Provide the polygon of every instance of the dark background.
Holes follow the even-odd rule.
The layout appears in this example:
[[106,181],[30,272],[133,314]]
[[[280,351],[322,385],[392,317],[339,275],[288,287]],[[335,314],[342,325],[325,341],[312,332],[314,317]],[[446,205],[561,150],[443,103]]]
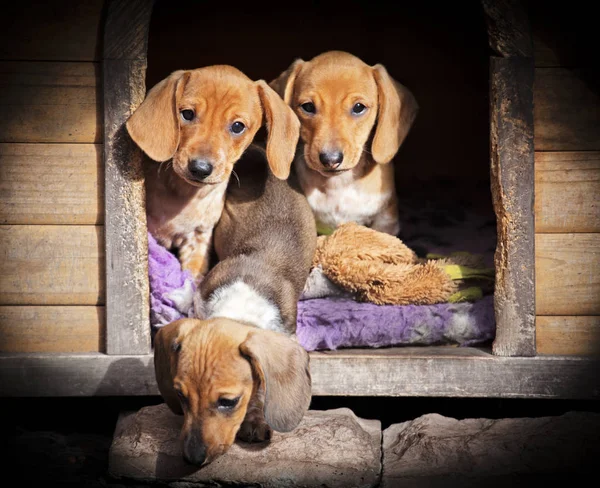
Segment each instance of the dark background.
[[245,3],[181,1],[175,9],[171,1],[161,1],[156,4],[150,27],[147,80],[148,89],[176,69],[191,69],[216,64],[231,64],[253,79],[273,80],[297,58],[308,60],[325,51],[340,50],[352,53],[370,65],[382,63],[394,78],[412,91],[421,107],[414,126],[396,158],[396,179],[399,193],[438,195],[441,200],[448,194],[477,204],[491,211],[491,196],[489,188],[489,55],[486,28],[482,9],[478,1],[438,2],[434,7],[430,2],[326,1],[307,0],[297,4],[289,2],[259,2]]

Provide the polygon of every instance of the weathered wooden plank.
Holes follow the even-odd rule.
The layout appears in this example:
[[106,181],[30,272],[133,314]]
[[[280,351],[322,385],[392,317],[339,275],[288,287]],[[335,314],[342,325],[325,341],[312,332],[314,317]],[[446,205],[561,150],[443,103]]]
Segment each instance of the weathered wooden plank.
[[68,353],[91,352],[103,352],[105,343],[104,332],[104,307],[90,306],[0,306],[0,352],[14,352],[28,353],[47,352]]
[[149,290],[147,260],[147,228],[145,210],[145,193],[142,166],[142,153],[129,137],[124,126],[127,119],[143,100],[146,91],[145,84],[147,40],[151,9],[151,1],[111,0],[108,10],[104,41],[103,66],[104,81],[105,187],[106,202],[105,213],[107,265],[106,271],[107,289],[107,353],[119,355],[126,354],[148,354],[151,349],[149,318]]
[[536,291],[537,315],[600,315],[600,234],[536,234]]
[[106,60],[104,66],[106,92],[105,97],[105,213],[107,268],[107,354],[147,354],[150,350],[149,306],[149,290],[147,260],[147,227],[145,211],[145,192],[142,168],[142,153],[126,132],[124,124],[128,116],[141,102],[145,96],[144,85],[145,62],[137,61]]
[[537,333],[537,354],[561,355],[600,356],[600,316],[538,316],[536,321]]
[[535,356],[535,292],[533,192],[534,182],[533,113],[533,62],[531,58],[490,58],[491,81],[490,85],[491,143],[491,182],[493,203],[497,219],[497,231],[498,241],[495,257],[496,280],[494,300],[497,329],[493,350],[495,354],[503,356]]
[[535,73],[534,111],[535,121],[535,147],[537,151],[600,151],[600,92],[596,89],[592,79],[586,79],[586,75],[582,71],[559,68],[536,68]]
[[154,0],[109,0],[107,16],[104,33],[104,48],[103,59],[110,59],[146,60],[149,26]]
[[0,226],[0,305],[95,305],[104,303],[104,234],[102,226]]
[[0,62],[0,111],[3,115],[0,119],[0,142],[53,142],[86,143],[102,142],[102,113],[99,105],[99,65],[92,63],[34,62]]
[[99,37],[104,0],[54,0],[50,2],[41,2],[34,0],[21,0],[17,2],[11,2],[9,17],[0,30],[0,59],[9,60],[45,60],[68,61],[93,61],[99,59]]
[[482,4],[488,31],[489,46],[498,54],[505,57],[519,56],[524,57],[533,57],[533,45],[527,13],[521,0],[482,0]]
[[[488,354],[483,357],[438,356],[426,357],[427,347],[416,357],[405,354],[369,355],[368,351],[360,355],[349,355],[342,351],[327,354],[311,353],[313,395],[471,397],[532,398],[600,398],[600,379],[597,373],[600,361],[588,358],[541,356],[531,358],[499,357]],[[132,356],[115,356],[100,354],[51,355],[47,354],[0,354],[0,396],[87,396],[110,395],[157,395],[152,355]]]
[[0,144],[0,224],[102,224],[104,219],[104,171],[102,158],[103,150],[102,145],[82,144]]
[[535,214],[536,222],[535,229],[537,233],[572,233],[600,232],[600,152],[537,152],[535,156]]

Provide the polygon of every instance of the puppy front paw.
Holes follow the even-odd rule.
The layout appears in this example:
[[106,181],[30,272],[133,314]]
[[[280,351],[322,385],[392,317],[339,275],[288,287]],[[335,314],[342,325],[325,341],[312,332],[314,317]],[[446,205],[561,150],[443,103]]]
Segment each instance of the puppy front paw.
[[256,419],[248,419],[244,420],[237,434],[237,438],[245,442],[254,443],[269,441],[272,436],[272,428],[266,423],[264,419]]

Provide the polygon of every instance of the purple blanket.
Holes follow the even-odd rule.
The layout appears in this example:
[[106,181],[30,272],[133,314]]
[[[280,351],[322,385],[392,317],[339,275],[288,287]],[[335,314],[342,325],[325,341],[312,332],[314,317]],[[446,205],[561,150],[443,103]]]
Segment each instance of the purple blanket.
[[493,297],[489,296],[473,303],[442,304],[421,306],[415,305],[396,306],[361,303],[352,300],[330,298],[299,301],[298,310],[297,335],[300,342],[306,350],[333,350],[345,347],[381,347],[395,345],[428,345],[457,344],[461,346],[475,345],[493,339],[495,334],[493,303]]
[[152,327],[159,327],[181,318],[191,316],[193,309],[193,295],[196,289],[190,274],[182,270],[178,259],[169,251],[158,243],[152,235],[148,232],[148,246],[150,298],[150,321]]

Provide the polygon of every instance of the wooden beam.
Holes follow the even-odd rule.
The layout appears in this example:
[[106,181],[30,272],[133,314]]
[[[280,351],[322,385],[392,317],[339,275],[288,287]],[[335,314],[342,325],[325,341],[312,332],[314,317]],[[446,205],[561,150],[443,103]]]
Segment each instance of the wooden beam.
[[141,152],[129,137],[123,124],[145,97],[145,84],[147,41],[152,4],[152,0],[113,0],[109,3],[105,28],[103,62],[104,83],[105,165],[106,206],[105,211],[107,267],[107,353],[119,355],[126,354],[146,354],[150,351],[149,292],[147,261],[147,227],[145,211],[145,197]]
[[104,265],[103,226],[84,226],[19,225],[15,226],[0,226],[0,305],[96,305],[104,303],[104,277],[102,272]]
[[103,150],[101,145],[87,144],[0,144],[0,224],[32,224],[51,225],[55,224],[86,225],[102,224],[104,219],[104,170],[102,158]]
[[528,16],[522,1],[518,0],[482,0],[482,4],[488,31],[489,46],[499,55],[505,57],[511,57],[515,56],[526,57],[533,57],[533,45]]
[[36,62],[0,62],[0,137],[0,142],[35,143],[43,142],[54,143],[95,143],[102,141],[102,113],[100,107],[99,66],[94,63]]
[[536,291],[537,315],[600,315],[600,233],[591,233],[589,234],[536,234]]
[[491,182],[493,203],[497,219],[497,231],[498,241],[495,257],[496,281],[494,298],[497,330],[493,348],[494,353],[503,356],[535,356],[535,310],[534,221],[533,210],[534,188],[533,105],[533,79],[534,73],[533,60],[529,58],[490,58],[491,80],[490,84],[491,144]]
[[[507,358],[468,348],[452,348],[448,347],[345,351],[322,353],[311,353],[311,369],[314,395],[467,397],[530,398],[600,398],[600,379],[597,373],[600,361],[592,359],[543,356],[532,358]],[[113,356],[101,354],[16,354],[0,354],[0,396],[72,396],[157,395],[152,355],[134,356]],[[435,349],[439,350],[435,355],[428,354]]]
[[148,47],[148,35],[150,18],[155,0],[109,0],[104,35],[103,60],[113,59],[140,60],[146,60]]
[[535,233],[587,233],[600,232],[600,205],[598,201],[600,194],[600,152],[593,151],[589,152],[535,152]]

